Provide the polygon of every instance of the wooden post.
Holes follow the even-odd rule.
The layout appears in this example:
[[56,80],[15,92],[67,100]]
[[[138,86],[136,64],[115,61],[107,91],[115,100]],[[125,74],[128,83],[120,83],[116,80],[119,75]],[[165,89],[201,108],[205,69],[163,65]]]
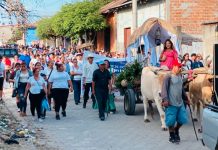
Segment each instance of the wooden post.
[[131,33],[132,33],[136,30],[137,26],[137,0],[132,0],[132,28]]

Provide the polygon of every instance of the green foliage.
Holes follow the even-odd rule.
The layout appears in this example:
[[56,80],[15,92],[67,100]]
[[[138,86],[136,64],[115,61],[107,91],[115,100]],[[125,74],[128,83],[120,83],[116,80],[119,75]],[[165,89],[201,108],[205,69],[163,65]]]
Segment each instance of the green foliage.
[[80,37],[85,33],[91,31],[98,31],[104,29],[106,26],[106,21],[104,17],[100,14],[100,8],[104,5],[111,1],[112,0],[84,0],[86,1],[82,1],[74,3],[67,4],[63,6],[62,7],[60,11],[55,15],[53,17],[49,18],[42,19],[39,23],[37,31],[39,37],[43,39],[53,37],[53,35],[61,37],[62,36],[69,37],[73,39],[73,40],[77,40]]
[[55,38],[57,36],[52,27],[52,18],[44,18],[40,20],[37,24],[37,36],[41,39],[48,39]]
[[129,64],[125,66],[124,70],[120,73],[116,80],[115,84],[117,88],[121,89],[122,88],[121,83],[122,80],[127,80],[128,84],[128,85],[133,87],[135,83],[135,81],[140,81],[142,70],[143,69],[141,65],[136,61],[135,60],[133,64]]

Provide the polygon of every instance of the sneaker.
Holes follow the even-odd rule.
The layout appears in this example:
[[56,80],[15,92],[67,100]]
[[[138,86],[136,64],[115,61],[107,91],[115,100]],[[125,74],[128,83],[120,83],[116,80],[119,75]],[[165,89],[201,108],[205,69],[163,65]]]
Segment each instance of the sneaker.
[[40,123],[44,121],[42,120],[44,119],[40,118],[38,120]]
[[175,138],[175,137],[170,136],[169,141],[171,143],[176,143]]
[[86,108],[86,104],[83,104],[83,108]]
[[66,117],[66,111],[63,111],[62,113],[63,117]]
[[102,121],[106,120],[105,119],[104,115],[103,117],[100,117],[101,122]]
[[18,107],[17,112],[20,112],[20,109]]
[[178,143],[180,142],[180,136],[176,134],[175,135],[175,142]]
[[56,115],[56,120],[60,120],[60,116],[58,115]]

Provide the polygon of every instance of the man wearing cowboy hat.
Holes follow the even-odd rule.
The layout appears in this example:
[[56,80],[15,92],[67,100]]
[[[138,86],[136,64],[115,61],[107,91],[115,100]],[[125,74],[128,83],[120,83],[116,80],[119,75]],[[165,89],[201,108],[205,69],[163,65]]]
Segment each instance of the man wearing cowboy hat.
[[[94,56],[91,54],[89,54],[87,58],[88,59],[88,63],[84,65],[83,70],[83,86],[85,90],[84,93],[84,99],[83,108],[86,108],[86,104],[89,98],[89,92],[91,87],[92,89],[92,83],[93,73],[97,68],[98,70],[98,68],[97,64],[93,62]],[[93,106],[95,103],[95,99],[92,93],[91,97],[93,102]]]

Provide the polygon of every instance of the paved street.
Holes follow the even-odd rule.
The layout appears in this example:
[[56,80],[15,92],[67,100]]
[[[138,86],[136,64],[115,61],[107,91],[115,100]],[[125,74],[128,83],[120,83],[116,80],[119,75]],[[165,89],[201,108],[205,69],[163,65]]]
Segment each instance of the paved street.
[[[150,123],[145,124],[143,121],[143,105],[137,105],[137,111],[135,116],[127,116],[124,114],[122,98],[116,102],[117,110],[118,110],[117,114],[109,114],[109,117],[103,122],[98,119],[97,115],[97,111],[91,109],[91,103],[90,101],[86,109],[83,109],[81,104],[77,106],[73,103],[71,94],[68,102],[67,111],[67,117],[63,118],[59,121],[55,120],[55,115],[53,111],[47,113],[47,118],[43,123],[33,122],[29,111],[26,119],[25,120],[33,123],[37,127],[42,127],[42,130],[45,134],[46,140],[46,145],[52,149],[55,148],[62,150],[131,150],[175,150],[188,150],[186,149],[195,150],[206,150],[207,148],[203,147],[200,141],[196,141],[196,140],[191,122],[185,126],[181,130],[181,142],[179,145],[175,145],[168,143],[168,132],[161,131],[159,118],[156,111],[155,115],[155,119]],[[10,94],[6,94],[7,100],[7,104],[10,110],[12,110],[17,116],[15,104],[15,100],[10,98]],[[28,106],[28,112],[29,110],[29,104]]]

